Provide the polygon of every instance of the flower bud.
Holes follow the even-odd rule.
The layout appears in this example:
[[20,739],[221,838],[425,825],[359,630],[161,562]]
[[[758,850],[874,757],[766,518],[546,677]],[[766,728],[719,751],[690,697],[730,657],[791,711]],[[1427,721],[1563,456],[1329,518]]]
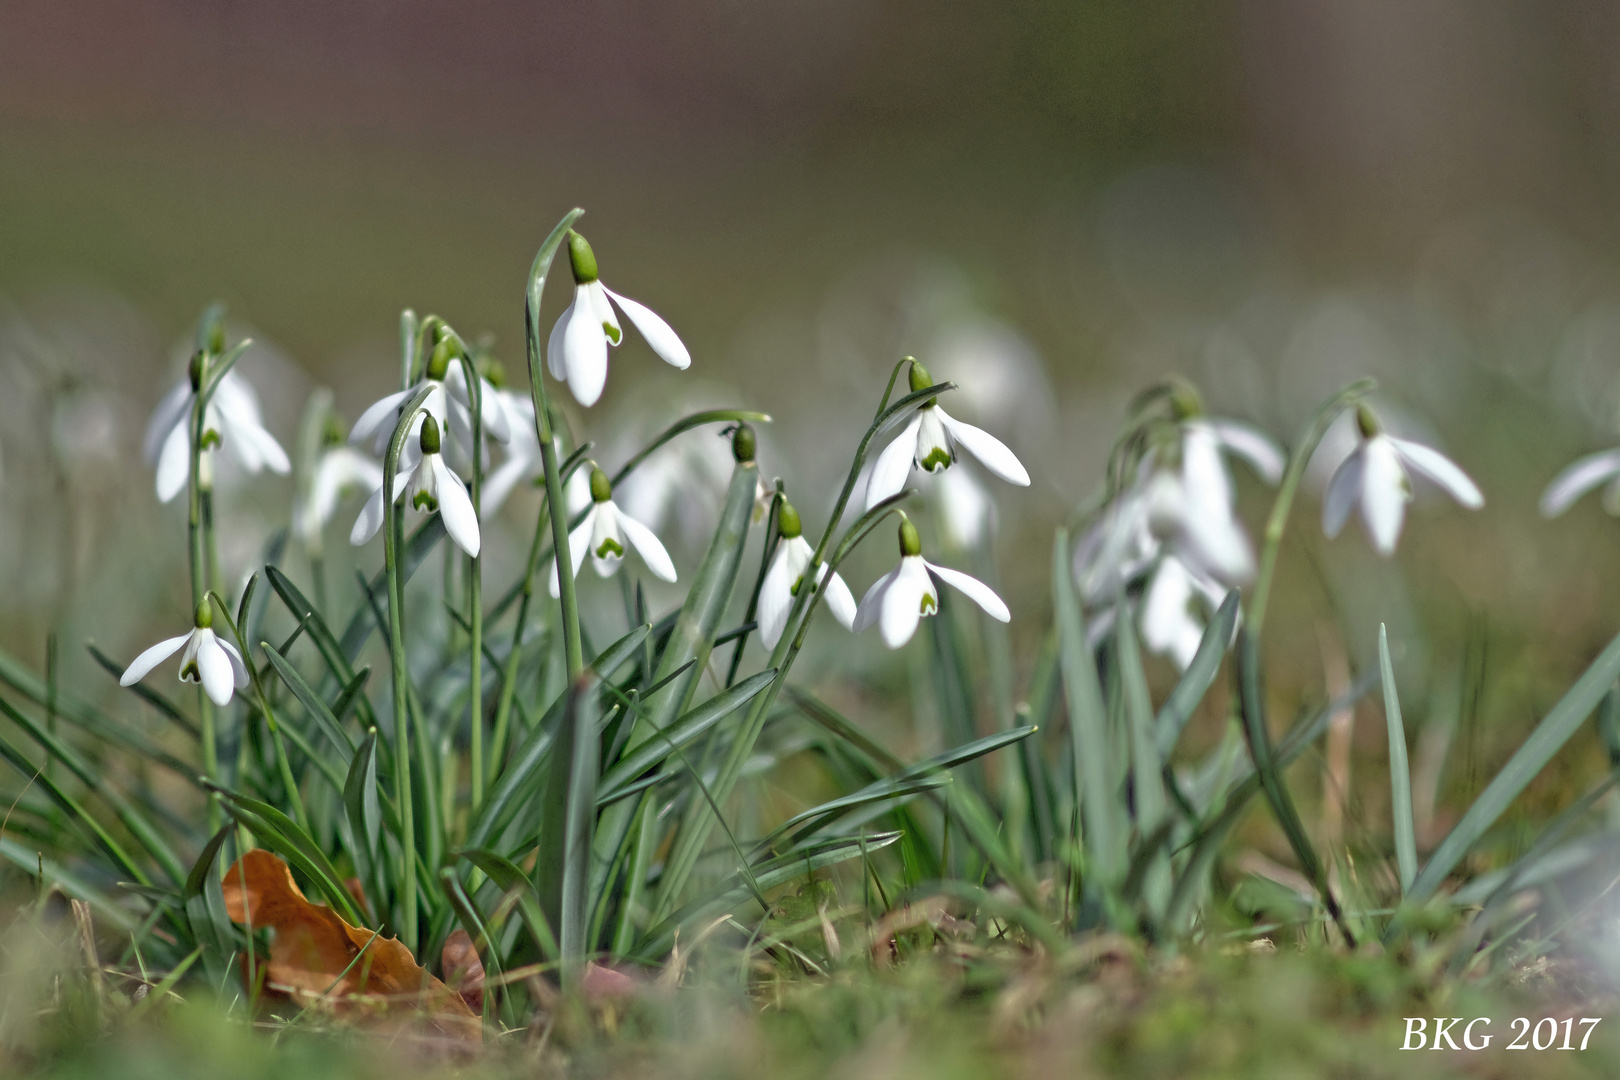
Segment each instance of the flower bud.
[[199,629],[207,629],[212,627],[213,615],[211,602],[205,599],[196,609],[194,623],[195,627]]
[[599,275],[597,262],[592,247],[585,238],[576,232],[570,231],[568,235],[568,247],[572,272],[577,285],[588,284],[597,281]]
[[1357,404],[1356,411],[1357,425],[1362,438],[1372,438],[1382,433],[1383,427],[1376,415],[1368,405],[1363,402]]
[[589,483],[591,497],[597,503],[603,503],[609,501],[612,496],[612,487],[608,475],[599,467],[593,465]]
[[921,556],[921,545],[919,533],[909,519],[903,518],[899,528],[899,544],[902,557]]
[[489,357],[482,363],[482,376],[491,386],[497,389],[504,388],[506,381],[506,372],[504,366],[499,360]]
[[460,358],[461,352],[458,339],[452,334],[446,333],[435,345],[429,359],[426,372],[427,378],[440,382],[445,378],[450,363]]
[[205,351],[199,350],[193,353],[188,366],[188,377],[194,394],[199,392],[205,375],[207,357]]
[[346,430],[337,415],[329,412],[325,418],[321,435],[321,444],[323,448],[333,448],[343,445],[346,441]]
[[1169,383],[1168,390],[1173,419],[1180,421],[1200,416],[1204,411],[1200,394],[1192,383],[1179,377],[1173,377]]
[[219,355],[225,351],[225,330],[222,318],[213,322],[210,327],[207,346],[207,350],[210,354]]
[[780,505],[778,513],[778,525],[781,537],[785,539],[792,539],[802,535],[802,524],[799,513],[791,504],[784,500]]
[[441,453],[441,438],[438,423],[432,415],[424,415],[419,437],[419,446],[423,456]]
[[735,460],[739,463],[747,463],[754,461],[757,446],[755,433],[751,426],[745,423],[739,423],[734,430],[732,441],[732,447]]
[[932,378],[926,368],[918,362],[915,358],[907,357],[910,363],[909,376],[909,382],[910,388],[913,393],[920,391],[934,384]]

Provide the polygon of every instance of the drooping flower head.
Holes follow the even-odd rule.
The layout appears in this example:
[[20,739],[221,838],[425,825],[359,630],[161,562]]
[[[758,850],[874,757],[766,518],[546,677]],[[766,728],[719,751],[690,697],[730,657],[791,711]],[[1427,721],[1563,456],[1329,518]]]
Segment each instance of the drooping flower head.
[[1409,473],[1413,473],[1440,487],[1465,508],[1478,509],[1485,502],[1479,488],[1455,463],[1435,449],[1387,434],[1373,410],[1362,402],[1356,410],[1360,444],[1341,464],[1329,483],[1323,506],[1323,528],[1329,539],[1338,535],[1353,509],[1359,509],[1370,541],[1382,556],[1393,554],[1404,523],[1406,505],[1414,498]]
[[[410,398],[424,386],[430,389],[422,407],[413,420],[410,436],[418,435],[427,416],[433,418],[452,443],[462,461],[470,464],[473,450],[472,398],[460,358],[464,354],[459,337],[440,320],[432,319],[429,327],[435,341],[416,384],[377,400],[362,413],[350,432],[349,441],[355,445],[370,445],[373,455],[383,455],[392,437],[400,412]],[[479,393],[481,425],[485,436],[505,444],[512,436],[507,415],[488,380],[480,377]]]
[[[666,550],[651,529],[623,512],[614,502],[611,482],[605,472],[593,464],[589,480],[592,503],[584,518],[568,535],[572,572],[576,577],[588,553],[598,576],[604,578],[615,574],[626,552],[626,541],[635,548],[653,574],[664,581],[673,582],[677,580],[676,570]],[[554,598],[560,595],[560,582],[555,560],[550,571],[550,592]]]
[[898,649],[912,638],[922,617],[937,614],[938,596],[933,579],[937,578],[966,595],[992,617],[1003,622],[1010,621],[1010,613],[1003,601],[988,586],[966,574],[930,563],[922,557],[920,537],[914,525],[903,517],[899,529],[900,565],[872,585],[860,602],[852,628],[857,633],[878,622],[884,642],[890,649]]
[[314,464],[309,473],[305,489],[293,507],[292,530],[310,552],[320,552],[324,530],[345,494],[351,491],[373,491],[381,488],[383,476],[381,465],[367,454],[347,445],[337,417],[327,410],[324,417]]
[[[795,600],[802,588],[814,551],[803,536],[801,519],[796,509],[784,499],[778,511],[779,543],[761,588],[757,612],[762,645],[771,649],[780,640]],[[846,629],[852,629],[857,611],[857,605],[847,585],[836,572],[828,576],[829,567],[824,562],[817,567],[816,580],[818,584],[825,583],[825,598],[828,609]]]
[[[429,415],[423,419],[416,442],[406,444],[396,471],[392,500],[397,501],[403,494],[412,510],[424,513],[440,512],[447,533],[467,555],[477,557],[481,546],[478,517],[463,482],[443,461],[439,424]],[[363,508],[350,534],[350,543],[358,547],[370,540],[381,527],[385,516],[384,487],[380,483]]]
[[120,686],[131,686],[143,679],[152,669],[184,646],[179,677],[181,681],[199,683],[212,701],[222,707],[228,704],[236,690],[244,689],[248,684],[248,673],[242,657],[232,645],[219,639],[212,629],[211,603],[206,600],[196,609],[193,629],[190,633],[162,641],[141,653],[124,672],[120,679]]
[[[946,469],[955,462],[958,448],[965,449],[994,474],[1015,485],[1029,486],[1030,480],[1028,473],[1010,449],[989,433],[951,417],[938,403],[938,398],[931,398],[920,406],[901,432],[877,458],[868,481],[865,506],[868,510],[901,491],[913,466],[931,474]],[[935,384],[924,367],[912,358],[909,367],[909,384],[913,394]]]
[[[213,450],[222,447],[248,472],[255,475],[265,469],[284,475],[291,470],[286,452],[264,426],[258,398],[249,383],[232,368],[219,381],[204,412],[201,468],[210,470]],[[161,502],[168,503],[186,486],[190,471],[191,415],[196,396],[205,378],[211,351],[199,350],[192,358],[187,378],[176,384],[155,409],[144,437],[145,459],[156,466],[156,492]]]
[[586,408],[595,404],[602,394],[607,376],[609,346],[621,344],[623,334],[614,310],[614,304],[630,319],[656,354],[672,366],[684,370],[691,365],[690,353],[665,321],[645,305],[607,289],[599,279],[598,263],[590,244],[578,232],[568,232],[568,249],[575,290],[573,300],[554,326],[547,344],[548,363],[552,376],[567,383],[576,400]]

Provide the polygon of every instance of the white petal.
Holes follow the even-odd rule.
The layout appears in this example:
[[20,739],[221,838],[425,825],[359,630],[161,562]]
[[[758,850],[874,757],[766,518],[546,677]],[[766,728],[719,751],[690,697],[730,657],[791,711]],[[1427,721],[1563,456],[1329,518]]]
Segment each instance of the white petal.
[[237,690],[246,689],[250,677],[247,668],[238,650],[231,644],[216,637],[216,643],[225,653],[231,664],[233,675],[234,686]]
[[626,537],[641,555],[651,572],[664,581],[673,582],[677,580],[676,570],[666,550],[653,532],[644,525],[620,511],[614,506],[613,511]]
[[828,580],[825,575],[826,567],[824,563],[820,572],[825,583],[825,604],[837,621],[847,629],[852,629],[857,612],[857,605],[849,588],[840,575],[835,573]]
[[912,466],[917,446],[917,436],[922,420],[920,410],[892,442],[881,453],[873,466],[868,481],[865,503],[865,509],[869,510],[884,500],[900,492],[903,488]]
[[761,588],[757,613],[757,619],[761,642],[767,648],[774,648],[784,630],[794,599],[791,591],[795,575],[791,575],[784,543],[777,550]]
[[156,483],[156,492],[161,503],[168,503],[187,485],[190,473],[190,427],[189,414],[172,428],[162,445],[157,464]]
[[164,640],[142,652],[126,669],[120,679],[120,686],[131,686],[138,682],[156,666],[177,651],[189,641],[192,635],[188,633],[173,638]]
[[1234,497],[1229,476],[1220,452],[1220,444],[1213,430],[1204,423],[1193,421],[1185,425],[1182,440],[1182,466],[1181,473],[1184,496],[1198,514],[1229,514],[1234,504]]
[[588,297],[582,294],[586,287],[581,286],[576,295],[576,302],[571,308],[564,328],[562,347],[570,390],[581,405],[589,407],[598,401],[604,389],[608,366],[608,341]]
[[[569,548],[571,560],[571,575],[576,578],[588,553],[596,517],[601,504],[595,504],[589,511],[581,522],[569,535]],[[550,595],[554,598],[560,597],[560,581],[556,562],[553,560],[550,573]]]
[[262,464],[276,474],[285,475],[290,472],[290,461],[285,451],[274,437],[263,426],[240,424],[230,428],[225,437],[227,446],[235,445],[244,447],[251,446],[254,454]]
[[575,306],[578,302],[578,294],[576,289],[576,296],[555,323],[547,344],[547,365],[552,377],[560,381],[567,381],[567,365],[564,344],[565,330],[573,315]]
[[436,494],[440,513],[448,535],[470,556],[477,557],[481,544],[478,517],[462,481],[444,465],[442,455],[429,455],[424,466],[433,469]]
[[1185,519],[1179,538],[1183,547],[1183,554],[1192,567],[1230,586],[1250,581],[1255,573],[1254,557],[1247,535],[1229,508],[1203,507],[1201,513],[1191,514]]
[[603,289],[620,307],[658,356],[674,367],[684,370],[690,366],[691,358],[688,350],[673,330],[664,320],[645,305],[609,290]]
[[188,379],[178,383],[167,393],[154,410],[143,440],[143,457],[150,464],[155,463],[161,448],[171,429],[188,416],[193,398],[190,384]]
[[855,632],[864,631],[876,621],[881,611],[883,598],[887,590],[899,575],[899,567],[876,580],[869,588],[859,603],[855,619],[851,628]]
[[360,445],[372,440],[375,449],[378,442],[385,445],[396,421],[399,408],[415,390],[411,388],[388,395],[374,403],[363,412],[352,428],[348,440],[351,444]]
[[1359,447],[1340,464],[1330,480],[1323,504],[1323,530],[1328,539],[1336,537],[1343,527],[1358,500],[1362,486],[1365,464],[1363,450]]
[[975,602],[988,614],[999,621],[1010,622],[1010,611],[998,595],[988,586],[963,572],[929,563],[925,559],[924,564],[928,570]]
[[199,648],[196,659],[200,681],[209,698],[222,707],[230,702],[234,688],[234,671],[229,657],[217,640],[205,640]]
[[1388,436],[1378,435],[1367,440],[1363,451],[1364,473],[1361,491],[1361,510],[1368,535],[1376,549],[1386,557],[1393,553],[1402,528],[1406,504],[1411,498],[1411,491],[1397,451]]
[[361,452],[346,446],[339,446],[326,451],[321,457],[311,488],[310,503],[313,527],[318,530],[329,521],[345,491],[354,488],[365,490],[381,489],[383,478],[382,466]]
[[1552,518],[1561,514],[1586,492],[1610,479],[1620,475],[1620,449],[1612,449],[1580,458],[1558,474],[1545,491],[1540,501],[1540,511],[1544,517]]
[[383,487],[380,483],[364,505],[353,526],[349,537],[351,545],[360,546],[368,542],[378,531],[384,522],[385,510]]
[[1226,450],[1244,459],[1267,484],[1275,485],[1280,481],[1286,466],[1286,456],[1281,448],[1269,435],[1249,425],[1227,420],[1207,420],[1205,422]]
[[615,346],[622,344],[623,339],[622,330],[613,307],[607,297],[605,289],[599,279],[579,288],[586,290],[591,300],[591,308],[595,312],[605,337],[610,345]]
[[935,405],[935,410],[955,441],[965,448],[989,470],[1008,482],[1021,486],[1027,486],[1031,483],[1029,475],[1012,451],[996,438],[983,430],[950,417],[941,407]]
[[1479,509],[1485,501],[1480,490],[1461,468],[1437,450],[1414,442],[1389,436],[1388,439],[1409,469],[1439,486],[1466,508]]
[[1172,656],[1183,671],[1188,666],[1202,638],[1202,629],[1193,618],[1188,607],[1192,594],[1192,580],[1186,568],[1176,559],[1168,557],[1161,561],[1145,593],[1140,616],[1141,633],[1145,644],[1155,653]]
[[882,598],[879,620],[881,635],[888,648],[897,649],[907,643],[913,635],[922,615],[921,609],[925,598],[935,596],[926,566],[920,556],[904,557],[894,579]]

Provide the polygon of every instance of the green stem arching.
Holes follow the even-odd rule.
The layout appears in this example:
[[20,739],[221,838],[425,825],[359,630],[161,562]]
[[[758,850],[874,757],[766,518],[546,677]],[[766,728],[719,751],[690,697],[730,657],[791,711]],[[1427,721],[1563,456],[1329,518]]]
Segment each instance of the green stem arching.
[[[553,508],[565,506],[554,445],[549,403],[545,389],[543,355],[540,337],[540,305],[545,281],[555,254],[573,224],[585,211],[577,207],[562,218],[539,249],[529,274],[525,309],[527,353],[531,393],[535,408],[536,433],[540,444],[548,504]],[[564,638],[564,647],[568,678],[571,683],[580,677],[584,669],[577,603],[569,548],[566,515],[553,512],[551,518]]]
[[1279,550],[1293,502],[1308,463],[1332,422],[1343,409],[1375,388],[1375,380],[1368,378],[1351,383],[1323,403],[1312,416],[1292,453],[1266,525],[1258,572],[1247,614],[1249,630],[1257,644],[1266,613]]
[[[471,810],[475,813],[482,804],[484,779],[482,676],[482,631],[481,554],[468,559],[469,624],[470,634],[469,659]],[[482,426],[482,381],[468,352],[463,345],[460,360],[467,385],[472,429],[472,471],[469,495],[476,517],[481,517],[481,491],[483,431]]]

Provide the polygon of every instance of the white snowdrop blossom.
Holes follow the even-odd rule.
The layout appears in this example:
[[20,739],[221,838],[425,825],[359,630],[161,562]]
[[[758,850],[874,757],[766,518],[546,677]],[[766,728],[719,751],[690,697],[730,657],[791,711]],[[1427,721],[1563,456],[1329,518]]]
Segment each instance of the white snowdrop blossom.
[[1151,651],[1171,658],[1182,671],[1189,666],[1201,643],[1206,629],[1207,612],[1216,610],[1224,599],[1224,592],[1218,584],[1189,567],[1172,554],[1165,554],[1154,569],[1144,592],[1139,618],[1139,624],[1142,640]]
[[165,640],[142,652],[121,675],[120,685],[127,687],[136,684],[158,665],[184,646],[181,662],[180,681],[200,683],[209,698],[217,705],[223,707],[229,703],[235,691],[248,686],[248,673],[242,657],[232,645],[219,639],[212,629],[212,614],[210,604],[206,599],[196,610],[194,628],[190,633]]
[[[626,541],[637,550],[650,571],[661,580],[672,582],[677,580],[676,570],[666,550],[651,529],[623,512],[613,501],[611,484],[604,470],[593,466],[589,480],[589,490],[593,502],[582,521],[568,534],[572,573],[576,577],[588,553],[598,576],[604,578],[615,574],[626,551]],[[556,564],[554,560],[550,570],[550,593],[553,598],[560,596],[560,580]]]
[[[405,495],[412,509],[428,513],[438,511],[452,540],[470,556],[479,555],[481,540],[478,518],[463,482],[443,461],[438,423],[429,416],[420,426],[417,442],[405,444],[394,480],[393,501]],[[383,524],[385,513],[383,485],[379,484],[363,508],[350,534],[351,545],[360,546],[370,540]]]
[[943,535],[949,545],[962,550],[977,550],[990,536],[996,521],[996,508],[990,493],[979,479],[964,466],[944,470],[933,486],[933,500]]
[[[224,373],[205,410],[202,440],[204,462],[210,460],[213,449],[222,445],[246,471],[254,475],[267,468],[278,474],[288,474],[291,464],[285,451],[264,426],[259,401],[250,384],[233,369]],[[156,466],[156,492],[161,502],[168,503],[187,486],[190,470],[190,422],[197,388],[203,376],[203,353],[194,358],[192,372],[165,396],[154,411],[145,434],[144,451],[147,462]]]
[[1605,485],[1601,498],[1602,507],[1612,515],[1620,515],[1620,448],[1595,453],[1578,459],[1555,477],[1542,496],[1539,511],[1547,518],[1559,516],[1581,497],[1594,488]]
[[1381,555],[1388,556],[1394,552],[1404,521],[1406,506],[1413,496],[1409,473],[1414,473],[1442,488],[1463,507],[1476,510],[1484,504],[1483,494],[1458,465],[1434,449],[1386,434],[1370,409],[1364,403],[1356,409],[1361,440],[1356,450],[1341,464],[1329,483],[1323,506],[1323,528],[1329,539],[1338,535],[1353,509],[1359,508],[1370,541]]
[[[774,648],[781,636],[814,554],[813,550],[802,534],[802,524],[797,510],[784,500],[779,510],[778,519],[781,539],[761,588],[757,612],[761,643],[768,648]],[[816,582],[825,584],[825,598],[828,609],[846,629],[852,629],[857,613],[857,605],[847,585],[837,573],[828,574],[829,567],[823,562],[817,569]]]
[[[383,397],[367,408],[356,421],[349,435],[349,443],[359,446],[369,445],[373,454],[381,457],[386,451],[402,408],[424,385],[430,389],[423,406],[413,421],[409,436],[418,436],[426,417],[432,417],[449,439],[461,458],[470,463],[473,449],[471,399],[463,366],[459,361],[461,350],[460,343],[453,333],[442,328],[420,379],[411,387]],[[505,444],[512,434],[507,411],[497,397],[496,388],[480,376],[480,415],[484,436]]]
[[578,403],[589,408],[601,398],[607,375],[609,346],[622,343],[622,332],[614,309],[614,305],[629,318],[655,353],[674,368],[685,370],[692,360],[685,345],[665,321],[645,305],[607,289],[599,279],[597,262],[589,243],[577,233],[570,231],[567,243],[575,286],[575,297],[554,326],[547,344],[548,366],[554,378],[566,382]]
[[[934,398],[920,407],[898,436],[877,458],[868,481],[865,504],[867,510],[902,491],[913,465],[931,474],[946,469],[955,461],[957,448],[966,449],[991,472],[1010,483],[1020,486],[1030,485],[1030,475],[1010,449],[988,432],[950,417]],[[914,360],[910,362],[909,382],[913,393],[933,384],[927,370]]]
[[319,551],[323,532],[345,494],[355,490],[370,492],[380,490],[383,480],[382,466],[374,459],[362,452],[347,445],[327,443],[320,451],[303,498],[294,505],[292,530],[310,550]]
[[908,520],[902,520],[899,531],[901,558],[899,566],[873,584],[860,601],[852,628],[857,633],[877,622],[887,648],[898,649],[911,639],[922,617],[937,614],[938,594],[932,579],[936,578],[965,594],[993,618],[1003,622],[1010,622],[1010,613],[1004,602],[987,585],[964,573],[930,563],[922,557],[920,538],[914,525]]

